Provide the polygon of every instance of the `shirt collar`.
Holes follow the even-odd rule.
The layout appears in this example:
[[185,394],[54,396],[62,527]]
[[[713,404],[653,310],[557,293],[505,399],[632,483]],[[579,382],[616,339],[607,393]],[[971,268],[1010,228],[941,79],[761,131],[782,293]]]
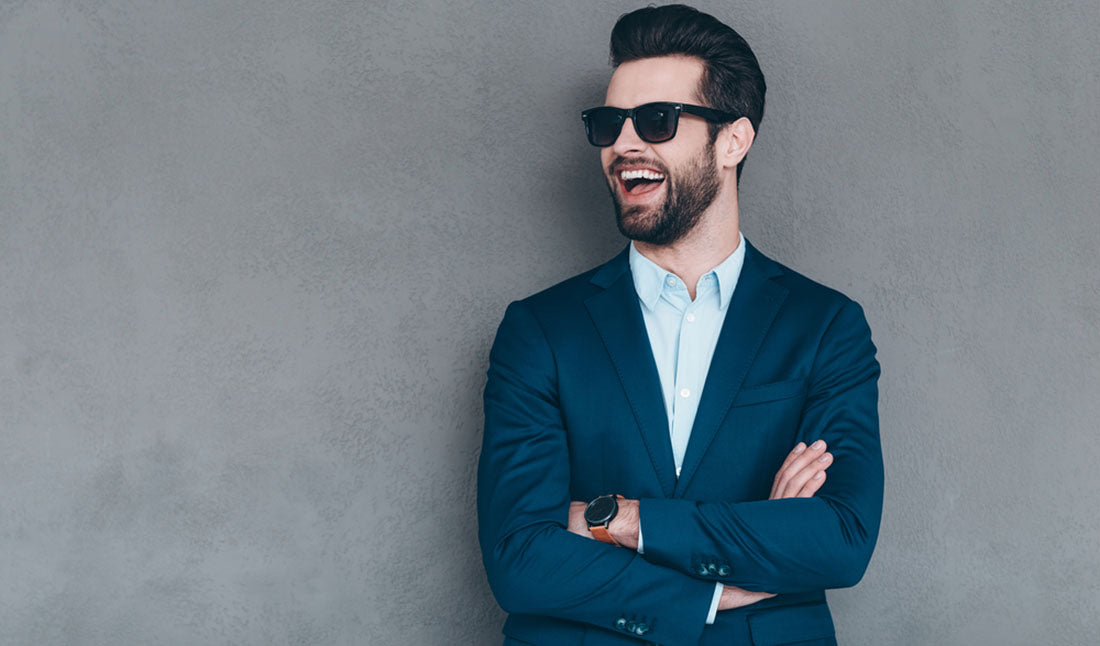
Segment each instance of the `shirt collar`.
[[[629,246],[629,264],[633,278],[636,293],[646,308],[652,310],[660,296],[665,284],[665,278],[672,274],[638,252],[632,240]],[[738,246],[730,255],[708,273],[714,273],[718,282],[719,294],[719,309],[724,310],[729,304],[742,268],[745,255],[745,240],[739,230]]]

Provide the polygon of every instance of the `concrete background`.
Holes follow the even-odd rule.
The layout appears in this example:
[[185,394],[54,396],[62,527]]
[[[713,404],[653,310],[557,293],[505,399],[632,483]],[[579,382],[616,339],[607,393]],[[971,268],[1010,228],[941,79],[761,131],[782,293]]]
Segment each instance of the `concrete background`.
[[[603,261],[622,247],[593,150],[584,141],[578,112],[603,100],[609,28],[633,2],[128,2],[0,1],[0,644],[497,644],[502,616],[488,592],[475,541],[474,482],[488,346],[507,303]],[[1095,644],[1100,631],[1100,399],[1099,3],[988,2],[851,3],[833,2],[702,3],[745,35],[761,60],[770,88],[765,121],[742,178],[744,234],[764,251],[864,304],[882,361],[881,414],[888,487],[879,548],[861,585],[830,594],[842,644]]]

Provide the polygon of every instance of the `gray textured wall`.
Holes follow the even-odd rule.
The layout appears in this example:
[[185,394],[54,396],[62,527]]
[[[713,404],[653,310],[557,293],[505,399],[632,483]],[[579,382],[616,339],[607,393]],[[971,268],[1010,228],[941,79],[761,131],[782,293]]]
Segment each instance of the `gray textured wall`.
[[[577,111],[602,100],[610,26],[636,3],[540,2],[104,2],[0,2],[0,644],[491,644],[503,619],[487,590],[475,541],[474,480],[487,349],[507,303],[605,260],[622,247],[593,150],[584,142]],[[732,23],[756,49],[770,86],[767,115],[743,176],[743,229],[766,253],[852,296],[865,305],[884,366],[880,408],[889,487],[879,548],[862,584],[830,595],[843,644],[1095,644],[1100,630],[1100,442],[1100,363],[1099,6],[1094,0],[1048,4],[989,2],[709,2],[702,5]]]

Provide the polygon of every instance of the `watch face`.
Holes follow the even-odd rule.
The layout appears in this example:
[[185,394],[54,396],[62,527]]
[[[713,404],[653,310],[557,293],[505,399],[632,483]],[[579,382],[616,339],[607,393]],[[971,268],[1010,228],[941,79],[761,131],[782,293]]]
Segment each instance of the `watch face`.
[[591,525],[602,525],[609,521],[617,510],[617,505],[613,496],[600,496],[594,500],[587,506],[584,516],[586,521]]

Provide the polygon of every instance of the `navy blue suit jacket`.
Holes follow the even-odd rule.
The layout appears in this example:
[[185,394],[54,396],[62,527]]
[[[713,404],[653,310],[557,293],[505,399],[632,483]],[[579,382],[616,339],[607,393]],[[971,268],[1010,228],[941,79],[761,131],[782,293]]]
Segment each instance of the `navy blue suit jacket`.
[[[745,261],[714,352],[679,478],[676,473],[659,379],[628,263],[627,249],[603,265],[508,306],[491,351],[484,397],[485,425],[478,477],[479,537],[488,580],[498,603],[510,614],[503,630],[510,644],[733,644],[836,643],[823,590],[854,585],[865,572],[877,537],[883,496],[883,471],[878,427],[876,350],[862,308],[852,300],[768,258],[747,242]],[[588,500],[609,492],[639,500],[645,555],[571,534],[566,530],[570,500]],[[824,438],[835,458],[822,487],[814,498],[767,500],[774,475],[793,445]],[[778,596],[740,609],[719,612],[714,625],[704,626],[716,581]]]

